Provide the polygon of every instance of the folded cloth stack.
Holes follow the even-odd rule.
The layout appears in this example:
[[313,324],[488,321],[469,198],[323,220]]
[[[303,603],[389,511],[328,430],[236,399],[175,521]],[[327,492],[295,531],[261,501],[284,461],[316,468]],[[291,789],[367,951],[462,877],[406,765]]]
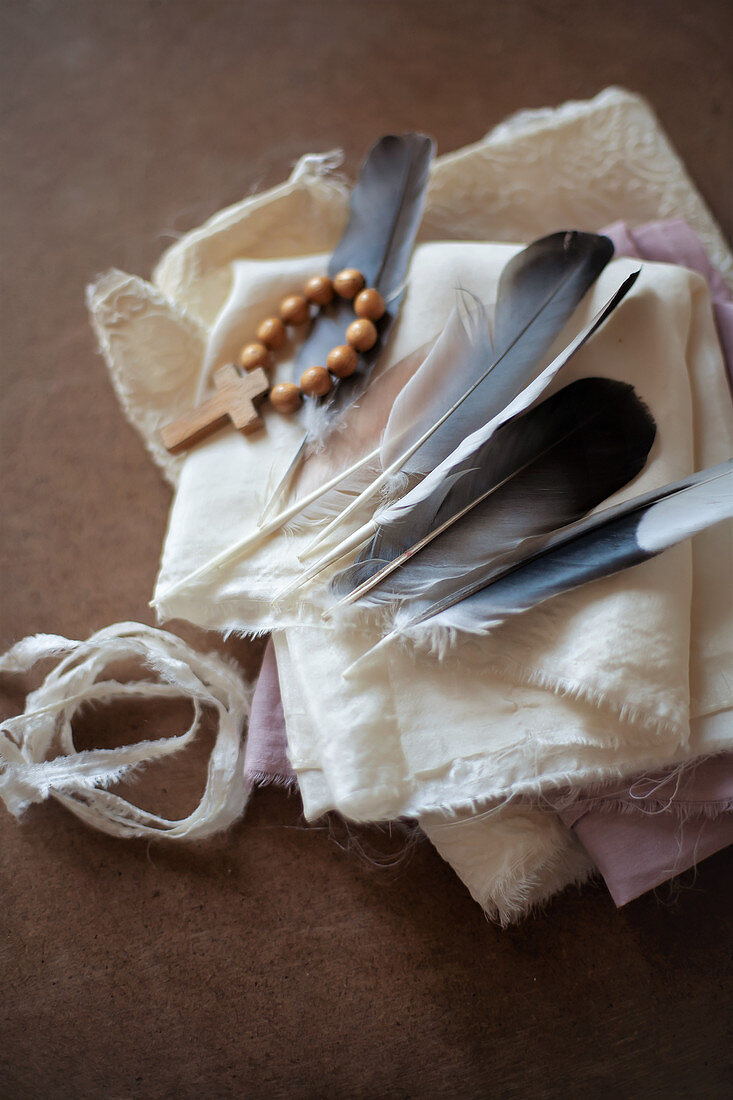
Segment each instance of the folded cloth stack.
[[[245,438],[228,428],[182,457],[171,457],[160,444],[159,428],[197,402],[213,369],[231,360],[261,319],[309,276],[322,273],[347,217],[348,196],[329,157],[304,157],[286,184],[225,211],[177,243],[162,259],[151,283],[114,271],[89,289],[90,312],[121,403],[176,491],[155,596],[158,614],[223,632],[272,633],[282,698],[281,724],[271,655],[254,712],[245,768],[253,778],[292,777],[277,755],[284,727],[289,761],[310,820],[334,808],[356,822],[415,818],[489,914],[505,923],[606,862],[586,826],[603,811],[604,789],[615,812],[632,804],[618,794],[641,776],[733,750],[733,699],[729,678],[732,614],[719,595],[727,591],[730,533],[721,526],[625,573],[569,593],[507,624],[494,636],[460,644],[442,661],[398,646],[347,680],[338,675],[376,642],[379,634],[321,621],[323,580],[273,604],[273,599],[303,572],[298,556],[319,529],[320,516],[272,537],[229,565],[184,582],[193,571],[255,529],[261,506],[299,444],[299,426],[268,411],[265,432]],[[595,231],[612,221],[619,252],[676,261],[678,251],[647,250],[650,235],[667,241],[667,230],[637,228],[667,218],[684,219],[713,269],[719,325],[733,272],[733,256],[646,104],[622,90],[610,89],[589,102],[520,115],[492,132],[483,142],[435,161],[402,309],[380,361],[380,379],[349,414],[345,429],[306,465],[300,492],[374,448],[393,400],[449,317],[459,285],[491,304],[502,269],[523,242],[563,228]],[[733,450],[733,417],[708,286],[701,274],[669,263],[647,262],[623,304],[567,367],[565,382],[593,375],[631,383],[657,419],[658,437],[643,473],[609,503],[621,501],[727,459]],[[638,263],[619,258],[608,265],[557,341],[556,352],[588,321]]]

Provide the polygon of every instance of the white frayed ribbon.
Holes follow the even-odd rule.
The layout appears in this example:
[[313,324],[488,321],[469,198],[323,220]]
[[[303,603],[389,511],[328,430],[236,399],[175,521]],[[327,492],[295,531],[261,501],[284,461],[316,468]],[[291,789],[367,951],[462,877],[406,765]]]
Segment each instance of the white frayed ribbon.
[[[83,642],[44,633],[25,638],[0,658],[0,672],[28,672],[39,660],[61,656],[61,661],[37,690],[28,695],[24,713],[0,723],[0,796],[11,813],[18,817],[29,805],[53,797],[91,826],[118,837],[161,837],[190,840],[203,838],[230,826],[242,814],[250,791],[244,776],[244,729],[249,718],[252,690],[237,670],[216,654],[201,655],[172,634],[129,621],[107,627]],[[218,732],[209,760],[206,785],[201,801],[191,815],[179,820],[169,820],[143,810],[105,788],[140,766],[184,749],[196,736],[203,707],[212,707],[218,715]],[[107,750],[77,751],[73,743],[72,718],[83,704],[126,698],[182,698],[190,699],[194,711],[192,723],[183,734]],[[100,678],[110,662],[137,657],[158,679],[126,683]],[[59,745],[62,754],[47,760],[52,747]]]

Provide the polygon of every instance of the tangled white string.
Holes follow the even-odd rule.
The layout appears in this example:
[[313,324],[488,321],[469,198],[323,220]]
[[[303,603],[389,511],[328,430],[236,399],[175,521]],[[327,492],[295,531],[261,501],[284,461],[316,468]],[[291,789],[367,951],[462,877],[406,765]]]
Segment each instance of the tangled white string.
[[[0,658],[0,672],[29,672],[40,659],[63,658],[38,689],[28,695],[24,713],[0,724],[0,796],[11,813],[18,817],[31,804],[53,797],[91,826],[117,837],[165,837],[171,839],[200,839],[227,828],[242,814],[250,791],[244,776],[244,731],[249,717],[252,689],[233,666],[216,654],[201,655],[172,634],[130,621],[107,627],[83,642],[44,633],[25,638]],[[146,763],[180,751],[195,738],[204,707],[212,707],[218,715],[218,732],[209,760],[205,791],[196,809],[186,818],[172,821],[139,808],[106,788]],[[190,727],[182,734],[111,749],[77,751],[73,742],[72,718],[85,703],[107,703],[121,698],[167,699],[184,697],[191,701],[194,713]],[[155,674],[156,679],[124,683],[101,677],[112,661],[136,658]],[[59,748],[61,755],[47,758]]]

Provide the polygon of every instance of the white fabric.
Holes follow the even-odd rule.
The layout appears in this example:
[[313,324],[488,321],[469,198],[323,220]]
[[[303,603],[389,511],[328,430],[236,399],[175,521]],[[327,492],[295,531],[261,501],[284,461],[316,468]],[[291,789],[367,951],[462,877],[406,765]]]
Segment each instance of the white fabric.
[[[0,727],[0,796],[10,812],[19,817],[29,805],[52,797],[88,824],[114,836],[198,840],[229,827],[243,812],[249,792],[243,780],[243,731],[250,714],[251,687],[242,681],[240,672],[216,654],[202,655],[169,633],[135,623],[120,623],[100,631],[83,643],[54,635],[36,635],[22,640],[0,658],[0,673],[27,673],[41,660],[61,658],[60,663],[49,673],[40,687],[28,695],[23,715],[5,720]],[[218,731],[210,757],[205,789],[197,808],[181,820],[170,820],[143,810],[105,789],[144,765],[183,750],[196,736],[204,707],[211,707],[218,716]],[[194,707],[191,726],[181,735],[111,749],[76,751],[71,720],[82,705],[132,698],[164,699],[188,698]],[[106,667],[126,658],[140,661],[159,678],[157,683],[147,679],[130,683],[102,678]]]
[[571,831],[565,828],[556,814],[531,809],[517,810],[511,807],[480,813],[471,813],[448,818],[438,815],[427,815],[420,820],[421,827],[443,858],[450,863],[489,918],[505,926],[515,922],[571,883],[581,884],[594,872],[592,862]]
[[[311,815],[333,804],[357,818],[414,813],[537,789],[540,783],[604,776],[684,756],[688,726],[686,638],[689,620],[691,547],[685,545],[619,579],[596,584],[593,600],[575,593],[535,617],[535,628],[511,635],[512,659],[491,653],[492,679],[483,675],[487,654],[464,649],[458,667],[475,663],[462,687],[454,666],[445,672],[395,653],[386,670],[400,690],[381,682],[355,695],[336,691],[336,672],[364,647],[364,639],[328,635],[320,627],[302,625],[277,636],[291,752]],[[238,566],[166,601],[162,590],[251,527],[267,486],[288,458],[296,431],[289,422],[269,415],[267,434],[249,440],[225,431],[175,463],[160,456],[155,427],[179,412],[219,354],[231,354],[220,323],[204,357],[200,338],[248,284],[262,283],[262,261],[297,258],[290,271],[300,279],[309,254],[330,251],[346,217],[346,194],[317,158],[307,158],[284,186],[227,210],[169,250],[156,271],[156,286],[100,284],[89,294],[93,319],[126,409],[171,477],[180,476],[157,592],[161,617],[179,615],[209,628],[259,630],[274,625],[266,597],[273,594],[273,573],[291,577],[297,544],[275,539]],[[612,88],[588,103],[524,115],[477,145],[439,159],[432,174],[421,239],[526,240],[567,225],[590,230],[622,217],[632,225],[666,215],[684,216],[696,230],[714,262],[731,279],[733,260],[712,219],[647,107],[636,97]],[[731,449],[728,407],[706,294],[700,278],[649,264],[633,295],[608,327],[625,319],[620,348],[602,331],[584,353],[592,372],[633,380],[665,429],[647,471],[632,493],[727,457]],[[507,251],[495,245],[425,244],[415,252],[404,308],[385,357],[388,366],[435,334],[450,308],[457,280],[489,301]],[[696,713],[720,711],[730,700],[724,671],[730,656],[729,618],[719,599],[721,535],[713,533],[696,540],[693,623],[697,645],[692,677]],[[167,326],[178,317],[189,325],[191,349],[181,374],[187,380],[185,401],[157,365]],[[468,680],[481,688],[484,709],[461,711]],[[625,646],[618,666],[616,638],[627,638],[629,625],[645,631],[640,645]],[[603,278],[606,289],[624,266],[616,263]],[[600,290],[582,309],[590,311],[604,297]],[[536,663],[535,635],[540,634],[542,662]]]
[[[271,612],[271,598],[300,574],[298,556],[317,531],[304,532],[294,539],[272,538],[256,547],[246,558],[214,572],[169,597],[166,590],[219,551],[253,532],[269,486],[276,484],[290,460],[302,435],[297,422],[264,408],[266,431],[247,438],[230,429],[194,449],[185,461],[171,515],[156,592],[157,610],[162,619],[181,618],[245,632],[270,630],[283,624],[283,609]],[[307,464],[307,486],[327,481],[330,469],[346,467],[358,455],[375,447],[392,402],[381,397],[385,388],[394,398],[392,367],[400,364],[441,329],[455,300],[455,288],[460,282],[492,299],[500,271],[517,246],[464,243],[447,245],[435,243],[418,246],[409,270],[408,287],[399,318],[388,341],[380,367],[380,377],[365,394],[337,438]],[[211,369],[221,363],[211,346],[229,349],[234,344],[228,332],[238,332],[240,344],[250,329],[239,327],[241,309],[263,266],[239,260],[235,266],[234,288],[215,327],[206,357]],[[285,286],[272,287],[271,300],[262,307],[272,313]],[[291,607],[290,623],[298,619]],[[280,366],[284,374],[290,364]]]
[[[428,814],[420,817],[420,825],[443,858],[448,861],[490,918],[504,925],[513,923],[572,883],[580,884],[594,872],[593,864],[571,830],[564,827],[551,807],[567,801],[572,795],[565,790],[555,797],[550,796],[544,810],[530,804],[510,804],[482,811],[448,815]],[[693,759],[706,754],[714,755],[730,744],[730,732],[733,725],[733,711],[729,710],[691,720],[690,754]]]
[[[355,680],[335,676],[376,642],[378,635],[337,626],[327,632],[317,623],[288,628],[285,648],[280,629],[275,638],[284,682],[286,719],[302,694],[313,734],[290,748],[310,817],[332,807],[361,820],[468,807],[473,801],[504,799],[571,782],[590,784],[684,756],[688,734],[689,704],[688,687],[691,545],[686,544],[634,570],[570,594],[505,626],[492,639],[467,639],[441,663],[398,645],[380,652]],[[723,458],[733,446],[733,417],[726,407],[722,365],[704,287],[698,277],[674,267],[646,264],[634,292],[570,366],[562,382],[591,374],[631,381],[657,417],[658,435],[646,471],[617,498],[633,496]],[[731,656],[730,621],[724,638],[719,611],[723,561],[698,578],[700,610],[697,645],[721,670],[697,703],[706,712],[731,702],[723,672]],[[629,261],[618,261],[606,271],[573,320],[579,328],[632,267]],[[708,381],[694,384],[719,432],[706,434],[693,454],[689,372]],[[311,783],[318,769],[324,774],[315,791]],[[696,546],[717,535],[702,535]]]

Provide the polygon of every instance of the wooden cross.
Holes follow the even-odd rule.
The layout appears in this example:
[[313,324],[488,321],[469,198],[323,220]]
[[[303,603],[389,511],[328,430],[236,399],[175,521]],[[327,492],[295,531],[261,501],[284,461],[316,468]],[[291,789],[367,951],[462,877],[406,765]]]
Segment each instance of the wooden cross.
[[186,413],[162,429],[161,438],[166,448],[172,453],[177,453],[190,447],[225,425],[230,419],[236,429],[248,434],[260,428],[263,422],[259,416],[253,402],[269,390],[269,381],[261,367],[242,375],[233,364],[218,368],[214,375],[214,383],[218,392],[200,406]]

